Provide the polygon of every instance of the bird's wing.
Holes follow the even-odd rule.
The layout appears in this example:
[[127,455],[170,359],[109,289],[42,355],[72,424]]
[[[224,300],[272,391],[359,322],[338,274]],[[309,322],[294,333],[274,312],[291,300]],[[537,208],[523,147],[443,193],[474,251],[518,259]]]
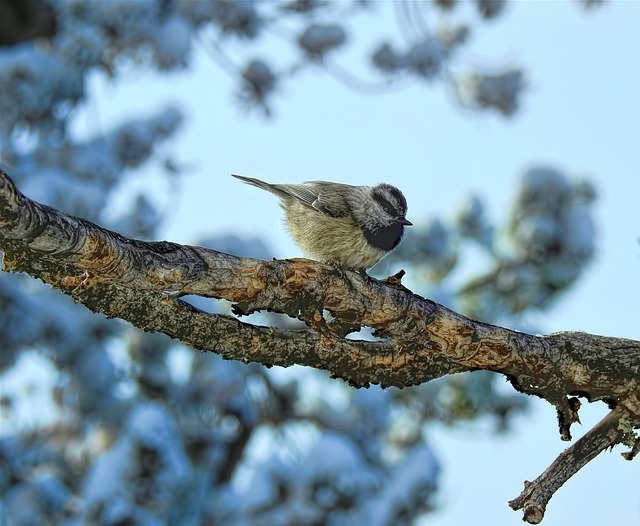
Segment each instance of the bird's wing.
[[289,195],[297,199],[304,204],[332,217],[342,217],[348,215],[350,211],[348,206],[344,198],[344,192],[343,185],[335,183],[328,183],[321,181],[312,181],[304,184],[288,185],[275,185],[280,189],[284,191]]
[[260,188],[276,195],[281,199],[293,198],[305,205],[332,217],[343,217],[350,214],[350,209],[345,197],[348,191],[353,188],[347,185],[322,181],[312,181],[301,184],[273,184],[267,183],[258,179],[232,174],[236,178],[241,180],[246,183]]
[[294,184],[290,185],[286,184],[278,184],[276,186],[290,196],[293,197],[306,205],[312,207],[318,198],[318,193],[313,191],[313,188],[302,184]]
[[319,211],[333,217],[344,217],[352,215],[351,209],[346,198],[349,192],[353,190],[353,186],[338,183],[334,183],[319,181],[311,181],[305,184],[313,187],[317,195],[317,199],[312,206]]

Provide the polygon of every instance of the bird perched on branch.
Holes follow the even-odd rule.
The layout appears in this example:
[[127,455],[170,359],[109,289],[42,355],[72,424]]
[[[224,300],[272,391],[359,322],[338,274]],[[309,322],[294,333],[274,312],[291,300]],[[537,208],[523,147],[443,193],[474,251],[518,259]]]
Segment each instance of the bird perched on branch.
[[300,184],[272,184],[253,178],[232,174],[238,179],[274,194],[280,199],[280,203],[285,212],[287,226],[294,240],[308,257],[363,272],[374,265],[383,257],[397,247],[403,236],[405,227],[413,224],[406,219],[407,203],[401,191],[390,184],[382,183],[375,186],[358,186],[322,181],[313,181]]

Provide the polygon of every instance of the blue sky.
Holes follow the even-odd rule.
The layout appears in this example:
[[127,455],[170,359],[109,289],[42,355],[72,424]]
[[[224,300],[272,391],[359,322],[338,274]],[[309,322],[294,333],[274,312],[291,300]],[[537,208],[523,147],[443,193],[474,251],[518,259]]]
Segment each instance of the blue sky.
[[[586,13],[572,1],[529,1],[513,2],[497,21],[478,27],[460,63],[487,67],[507,63],[525,67],[529,89],[522,99],[522,109],[513,119],[474,113],[456,106],[440,84],[414,86],[385,95],[364,95],[350,91],[335,80],[312,67],[283,85],[274,101],[275,119],[245,116],[233,102],[233,83],[199,46],[195,48],[193,68],[180,75],[129,74],[114,85],[96,76],[92,85],[94,96],[78,116],[75,131],[84,134],[107,129],[135,115],[145,116],[167,103],[175,103],[188,115],[184,129],[171,146],[174,154],[194,169],[184,177],[179,193],[160,187],[155,195],[169,210],[162,235],[173,242],[194,243],[200,238],[231,233],[263,237],[277,258],[302,255],[283,230],[281,212],[274,197],[244,185],[229,176],[232,171],[279,183],[324,179],[363,185],[387,180],[407,193],[410,219],[417,224],[432,216],[450,216],[470,192],[482,196],[491,218],[504,219],[519,174],[530,165],[545,164],[594,181],[599,195],[595,208],[598,254],[579,284],[546,313],[533,320],[544,333],[575,330],[639,339],[640,239],[640,1],[618,1]],[[444,509],[428,517],[427,523],[438,526],[461,524],[521,524],[521,514],[512,512],[505,503],[519,493],[524,479],[535,479],[566,446],[557,435],[554,410],[545,402],[534,402],[532,413],[519,418],[512,434],[497,437],[468,426],[451,431],[434,428],[429,437],[445,468],[440,496]],[[632,523],[640,518],[639,465],[622,460],[618,450],[600,456],[568,482],[551,500],[544,525]],[[396,34],[390,3],[383,4],[378,17],[370,16],[353,37],[371,45],[370,35]],[[361,56],[367,48],[355,45],[336,61],[366,75]],[[268,40],[252,51],[268,59],[284,47],[277,39]],[[122,192],[123,198],[152,181],[157,187],[153,172],[136,177]],[[605,414],[602,407],[584,408],[584,430]]]

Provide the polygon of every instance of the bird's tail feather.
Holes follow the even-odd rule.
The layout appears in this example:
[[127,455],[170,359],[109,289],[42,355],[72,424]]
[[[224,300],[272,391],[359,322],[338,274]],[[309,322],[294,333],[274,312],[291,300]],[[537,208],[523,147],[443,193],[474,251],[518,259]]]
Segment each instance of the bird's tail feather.
[[274,194],[280,198],[288,196],[288,193],[279,188],[279,185],[275,185],[262,181],[258,179],[239,175],[235,174],[230,174],[234,177],[246,183],[247,184],[252,185],[267,191]]

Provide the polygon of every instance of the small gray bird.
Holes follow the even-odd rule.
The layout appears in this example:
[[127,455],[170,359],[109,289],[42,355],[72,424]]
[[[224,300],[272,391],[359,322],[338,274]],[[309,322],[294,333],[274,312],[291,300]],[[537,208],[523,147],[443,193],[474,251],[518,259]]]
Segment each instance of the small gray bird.
[[231,174],[244,182],[275,194],[286,214],[287,226],[293,238],[309,258],[338,265],[363,272],[374,265],[400,243],[405,227],[413,224],[405,218],[408,203],[400,190],[393,186],[385,183],[374,186],[358,186],[322,181],[312,181],[301,184],[272,184],[253,178]]

